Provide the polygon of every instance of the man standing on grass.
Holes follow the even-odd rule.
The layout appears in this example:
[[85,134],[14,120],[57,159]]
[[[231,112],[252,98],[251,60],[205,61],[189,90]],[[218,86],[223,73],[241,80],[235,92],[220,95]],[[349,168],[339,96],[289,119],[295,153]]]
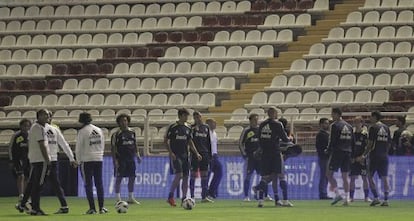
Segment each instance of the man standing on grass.
[[217,135],[215,131],[216,127],[216,121],[213,119],[208,119],[207,118],[206,123],[209,127],[210,131],[211,145],[211,150],[212,158],[210,162],[210,173],[213,173],[213,177],[211,180],[208,192],[208,197],[214,199],[218,197],[218,190],[223,174],[222,168],[222,164],[219,159],[218,154],[218,139]]
[[196,157],[198,160],[202,160],[202,156],[198,152],[193,143],[192,138],[191,126],[187,122],[189,114],[188,110],[184,109],[178,109],[178,121],[174,123],[169,126],[164,139],[164,142],[169,153],[171,173],[174,174],[174,179],[170,187],[169,193],[167,201],[174,208],[176,205],[174,198],[174,192],[180,184],[180,180],[182,179],[182,202],[186,197],[188,189],[188,179],[190,167],[189,162],[189,145],[191,151]]
[[48,179],[52,186],[60,202],[61,208],[54,214],[65,214],[69,212],[69,210],[66,199],[65,200],[64,192],[61,186],[59,178],[58,169],[58,157],[59,147],[61,147],[66,155],[69,159],[70,163],[75,168],[77,165],[74,158],[73,153],[68,143],[67,143],[60,130],[57,126],[51,123],[52,117],[52,112],[49,111],[49,118],[48,122],[45,126],[46,134],[47,139],[50,150],[50,156],[51,162],[50,171],[48,177]]
[[[357,160],[363,163],[368,156],[369,162],[368,166],[369,172],[369,180],[370,188],[374,196],[374,200],[371,202],[370,206],[375,206],[379,204],[382,206],[388,206],[389,187],[388,178],[388,152],[391,145],[391,140],[390,131],[387,125],[386,125],[380,121],[382,117],[381,113],[377,111],[371,112],[371,118],[370,120],[372,124],[369,130],[368,139],[368,143],[365,151]],[[376,185],[374,181],[374,177],[375,173],[377,173],[382,182],[383,186],[384,196],[384,200],[381,204],[379,198]]]
[[21,212],[28,210],[26,203],[29,197],[31,197],[32,203],[32,208],[29,213],[32,215],[47,215],[40,207],[40,194],[42,190],[43,185],[47,175],[48,175],[51,162],[49,146],[48,147],[46,132],[45,127],[49,119],[49,115],[47,109],[42,109],[36,112],[37,121],[30,127],[28,139],[29,139],[28,157],[31,164],[30,176],[28,184],[25,190],[24,196],[21,202],[15,207]]
[[368,133],[364,125],[364,121],[361,116],[354,119],[354,126],[355,130],[354,133],[355,139],[355,143],[354,147],[352,151],[351,168],[350,175],[350,201],[353,202],[354,200],[355,186],[355,182],[359,175],[361,176],[363,183],[364,196],[365,202],[371,202],[368,196],[369,192],[366,161],[359,162],[355,159],[360,156],[364,153],[367,143]]
[[292,207],[293,205],[287,198],[287,182],[281,182],[281,188],[284,194],[284,200],[280,201],[277,193],[278,187],[278,179],[284,176],[284,164],[282,155],[280,147],[280,141],[286,142],[290,141],[284,129],[282,124],[277,119],[277,111],[275,107],[270,107],[267,112],[268,116],[268,119],[262,122],[259,127],[259,133],[260,147],[262,151],[262,178],[259,184],[253,188],[254,190],[259,192],[259,200],[258,207],[263,207],[264,191],[268,183],[272,182],[272,186],[274,191],[274,198],[276,206],[281,206]]
[[87,210],[86,214],[95,214],[97,213],[94,200],[93,191],[93,181],[95,184],[100,214],[104,214],[109,211],[104,206],[104,193],[102,177],[102,166],[105,143],[105,139],[102,130],[91,123],[92,119],[90,113],[84,112],[79,115],[79,121],[83,126],[78,132],[76,147],[76,158],[81,169],[81,173],[84,180],[86,193],[89,205],[89,210]]
[[117,201],[121,201],[120,190],[121,182],[124,177],[128,177],[128,188],[129,196],[127,202],[130,204],[141,204],[134,197],[134,187],[136,175],[135,172],[136,170],[135,159],[136,156],[138,163],[141,163],[141,158],[137,147],[135,130],[134,132],[129,126],[131,119],[129,115],[125,114],[120,114],[116,119],[119,128],[116,132],[112,134],[111,141],[111,151],[113,160],[114,168],[114,174],[116,178],[115,185],[115,192]]
[[10,165],[13,174],[16,178],[17,187],[19,195],[19,202],[21,201],[24,195],[23,193],[29,178],[30,167],[30,163],[28,157],[28,132],[32,125],[29,119],[22,119],[19,123],[20,130],[15,133],[12,137],[9,144],[9,155]]
[[[338,108],[333,108],[331,114],[334,122],[331,124],[330,135],[329,143],[327,151],[330,155],[328,163],[328,170],[327,175],[330,186],[331,191],[334,191],[335,197],[331,204],[334,205],[340,201],[344,199],[343,205],[346,206],[349,204],[349,185],[348,178],[350,169],[351,161],[351,153],[353,148],[354,142],[354,135],[352,126],[348,123],[342,119],[342,111]],[[334,177],[334,173],[338,171],[340,168],[343,182],[344,193],[344,197],[341,196],[338,187],[336,179]]]
[[199,171],[201,178],[201,184],[202,190],[201,194],[202,198],[201,202],[212,202],[214,201],[207,196],[208,192],[208,186],[209,176],[208,178],[209,165],[212,154],[211,153],[211,149],[210,130],[208,126],[202,122],[202,117],[200,112],[195,111],[193,114],[194,121],[194,125],[192,125],[192,136],[195,147],[202,157],[202,159],[198,160],[197,156],[192,155],[191,160],[191,167],[190,190],[190,195],[194,200],[195,180]]
[[316,144],[315,144],[318,156],[318,162],[320,170],[319,189],[319,199],[323,200],[328,199],[332,199],[327,196],[327,190],[328,180],[326,175],[327,173],[327,167],[329,156],[326,151],[328,147],[329,141],[329,120],[326,118],[321,118],[319,121],[319,125],[320,129],[317,135],[316,136]]

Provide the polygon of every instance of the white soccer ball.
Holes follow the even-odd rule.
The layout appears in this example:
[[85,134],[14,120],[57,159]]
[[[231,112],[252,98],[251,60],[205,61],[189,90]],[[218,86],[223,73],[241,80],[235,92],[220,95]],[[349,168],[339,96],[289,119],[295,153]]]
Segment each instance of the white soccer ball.
[[194,200],[190,198],[185,198],[187,199],[184,199],[182,203],[182,207],[187,210],[192,210],[195,206],[195,202]]
[[127,213],[128,209],[129,206],[127,202],[123,201],[118,201],[115,205],[115,210],[119,213]]

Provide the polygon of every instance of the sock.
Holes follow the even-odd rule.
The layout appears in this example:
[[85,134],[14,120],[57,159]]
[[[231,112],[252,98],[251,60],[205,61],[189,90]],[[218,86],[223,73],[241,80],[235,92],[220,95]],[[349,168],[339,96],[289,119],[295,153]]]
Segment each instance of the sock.
[[280,182],[279,183],[282,190],[283,198],[283,200],[288,200],[288,195],[287,186],[287,182],[284,180],[280,180]]
[[278,194],[275,194],[274,196],[274,200],[275,202],[279,201],[279,197]]
[[384,200],[387,201],[388,200],[389,192],[384,192]]
[[246,179],[244,181],[244,196],[247,197],[249,196],[249,185],[250,181]]
[[336,197],[340,196],[338,188],[335,188],[334,190]]
[[345,200],[348,201],[349,197],[349,192],[345,192]]
[[169,192],[168,199],[173,198],[174,198],[174,193],[173,192]]
[[353,199],[354,199],[354,196],[355,190],[350,190],[350,198]]
[[116,193],[116,199],[120,201],[121,199],[120,193]]
[[207,176],[203,176],[202,178],[201,176],[201,181],[202,193],[202,197],[203,199],[207,197],[208,187],[208,178]]
[[134,197],[134,193],[133,192],[129,192],[129,199],[133,199]]
[[195,178],[190,178],[189,184],[190,190],[190,194],[191,198],[194,198],[195,186]]
[[378,194],[376,189],[372,189],[371,191],[373,194],[375,199],[379,198],[378,197]]
[[368,198],[369,196],[369,189],[364,189],[364,194],[365,198]]

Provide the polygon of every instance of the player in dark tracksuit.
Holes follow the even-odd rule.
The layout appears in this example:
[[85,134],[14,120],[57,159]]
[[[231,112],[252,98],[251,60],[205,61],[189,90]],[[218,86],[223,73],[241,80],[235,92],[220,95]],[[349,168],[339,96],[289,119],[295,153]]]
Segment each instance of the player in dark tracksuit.
[[[329,145],[327,150],[330,154],[328,165],[328,170],[327,174],[328,180],[331,186],[331,190],[335,192],[335,197],[331,205],[333,205],[344,199],[344,206],[348,205],[349,191],[349,187],[348,178],[350,169],[351,159],[351,154],[354,143],[354,135],[352,126],[348,123],[342,119],[342,111],[338,108],[332,108],[332,117],[334,122],[331,125]],[[345,194],[344,198],[341,196],[338,189],[336,180],[333,175],[341,168],[341,173],[343,182],[343,186]]]
[[263,207],[263,199],[264,191],[268,183],[272,181],[272,186],[274,191],[275,197],[275,204],[283,206],[293,206],[287,199],[287,183],[282,181],[281,185],[282,191],[285,193],[283,197],[284,198],[283,203],[279,201],[277,193],[278,185],[278,179],[282,178],[284,169],[283,170],[284,164],[279,143],[280,143],[280,140],[284,142],[289,142],[290,141],[286,134],[282,124],[277,120],[277,113],[276,108],[270,107],[268,110],[268,119],[262,122],[259,127],[259,134],[260,148],[262,151],[262,172],[262,179],[258,185],[254,189],[259,192],[259,202],[258,207]]
[[352,203],[354,199],[355,187],[355,181],[360,175],[363,182],[363,187],[365,199],[366,202],[371,202],[368,196],[369,192],[368,182],[367,177],[367,170],[366,161],[360,162],[356,161],[356,158],[360,156],[364,153],[366,146],[368,137],[368,133],[366,129],[363,125],[363,121],[362,117],[356,117],[354,120],[354,125],[355,129],[354,133],[355,139],[355,143],[354,147],[352,151],[351,159],[350,184],[350,200]]
[[167,201],[174,208],[176,205],[174,198],[174,192],[180,184],[180,180],[182,179],[182,199],[183,201],[186,197],[188,189],[189,164],[189,146],[192,153],[196,156],[199,161],[202,157],[194,146],[192,139],[191,127],[187,123],[189,112],[185,109],[179,109],[178,112],[178,121],[170,125],[165,135],[164,142],[166,146],[169,153],[171,173],[174,174],[174,179],[171,185]]
[[16,178],[17,186],[20,201],[23,197],[23,192],[29,178],[30,164],[28,157],[28,132],[31,126],[31,122],[27,119],[22,119],[19,123],[20,130],[15,133],[12,137],[10,141],[9,148],[9,155],[10,165],[12,169],[13,174]]
[[[249,116],[250,125],[243,130],[240,137],[239,142],[239,148],[242,156],[247,162],[246,171],[246,175],[244,181],[244,201],[248,202],[250,201],[249,194],[251,178],[255,170],[257,174],[260,174],[261,160],[255,153],[259,148],[260,145],[259,140],[259,130],[258,119],[259,115],[252,112]],[[268,196],[268,188],[266,188],[264,192],[264,196]]]
[[319,121],[320,130],[316,136],[316,140],[315,144],[318,156],[318,162],[320,169],[319,190],[319,199],[323,200],[328,199],[330,199],[327,194],[327,190],[328,180],[326,175],[329,156],[326,152],[329,142],[329,120],[326,118],[321,118]]
[[[375,111],[371,113],[371,121],[372,125],[369,129],[368,142],[367,147],[363,155],[356,159],[360,162],[364,161],[368,157],[369,164],[368,162],[369,178],[370,188],[374,196],[374,200],[372,201],[370,205],[373,206],[380,204],[383,206],[388,206],[389,185],[388,180],[388,152],[392,142],[389,127],[380,121],[382,117],[380,112]],[[384,193],[384,200],[382,203],[379,201],[377,189],[376,185],[373,178],[376,172],[381,180],[383,185]]]
[[201,186],[202,190],[201,195],[202,199],[201,202],[213,202],[213,200],[208,197],[208,192],[209,170],[209,165],[212,154],[211,153],[211,147],[210,130],[207,124],[203,124],[201,113],[196,111],[193,114],[195,124],[191,125],[192,135],[192,139],[195,146],[198,152],[202,157],[202,159],[198,161],[197,156],[193,155],[191,157],[191,167],[190,190],[190,195],[194,200],[195,180],[198,172],[200,172],[201,180]]
[[114,167],[114,175],[116,178],[115,184],[115,188],[116,200],[121,201],[120,191],[122,179],[125,177],[128,177],[128,204],[141,204],[134,198],[134,187],[136,175],[136,170],[135,157],[137,158],[137,162],[141,164],[141,157],[140,157],[136,142],[136,133],[129,126],[131,119],[130,115],[125,114],[121,114],[117,116],[116,121],[120,129],[111,135],[111,150]]

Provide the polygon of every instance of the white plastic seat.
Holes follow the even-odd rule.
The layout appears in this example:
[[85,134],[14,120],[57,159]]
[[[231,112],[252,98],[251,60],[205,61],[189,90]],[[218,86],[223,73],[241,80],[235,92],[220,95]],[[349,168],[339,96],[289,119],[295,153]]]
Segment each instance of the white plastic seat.
[[119,19],[114,20],[112,26],[112,30],[125,30],[127,28],[128,24],[127,25],[127,20],[122,18],[117,18]]
[[141,81],[141,87],[140,89],[145,91],[148,90],[152,90],[154,89],[156,84],[156,80],[153,78],[146,78]]
[[247,108],[251,108],[262,107],[262,106],[267,104],[268,98],[267,94],[263,92],[259,92],[255,94],[254,94],[250,103],[251,104],[245,104],[245,105]]
[[183,48],[182,48],[180,52],[180,56],[178,57],[183,58],[189,58],[194,57],[195,53],[195,48],[192,46],[187,46]]
[[395,31],[396,33],[395,27],[390,26],[386,26],[381,29],[379,33],[378,38],[387,39],[391,38],[395,38],[395,33],[396,35]]
[[316,72],[323,70],[323,60],[321,59],[313,59],[308,62],[308,67],[306,69],[307,71]]
[[185,96],[183,106],[187,108],[190,108],[195,106],[199,103],[200,99],[200,97],[198,93],[191,93]]
[[179,29],[186,28],[188,26],[188,22],[189,22],[186,17],[176,17],[173,21],[171,27],[174,28]]
[[288,121],[297,120],[299,119],[299,109],[297,108],[287,108],[284,112],[282,116],[283,116],[283,117],[288,119]]
[[403,56],[403,55],[411,53],[411,50],[412,46],[410,42],[400,42],[396,44],[394,53],[397,55],[399,55]]
[[263,26],[260,27],[274,27],[279,25],[280,21],[280,17],[278,16],[279,15],[274,14],[266,16]]
[[346,90],[347,91],[342,91],[338,93],[337,98],[337,99],[336,103],[341,104],[345,104],[352,103],[354,100],[354,95],[352,91]]
[[90,5],[86,7],[85,10],[85,15],[88,16],[98,16],[100,14],[100,10],[98,5]]
[[145,67],[144,73],[149,74],[154,74],[160,72],[160,66],[158,62],[156,63],[157,62],[154,62],[147,64]]
[[325,45],[321,43],[315,43],[317,44],[313,44],[310,49],[309,52],[308,56],[316,57],[323,56],[325,53]]
[[73,96],[69,94],[66,94],[59,96],[57,103],[57,106],[60,107],[66,107],[72,105],[73,101]]
[[151,104],[151,95],[147,94],[140,94],[137,98],[135,105],[142,107],[145,107]]
[[78,90],[82,91],[83,92],[90,90],[94,89],[93,88],[93,80],[89,78],[85,78],[85,79],[80,80],[78,84]]
[[[285,94],[282,92],[273,92],[269,97],[266,106],[270,106],[283,104],[285,101]],[[261,101],[257,99],[257,101],[258,101],[260,102]],[[262,106],[264,105],[259,105]],[[254,97],[253,98],[254,100]],[[260,97],[259,98],[260,100]],[[253,103],[253,100],[252,101]]]
[[298,90],[299,88],[303,87],[304,83],[305,80],[303,75],[294,75],[289,78],[289,80],[286,89],[294,90]]
[[36,74],[37,74],[37,66],[34,64],[27,64],[29,65],[25,65],[22,70],[22,73],[20,73],[24,76],[32,76]]
[[75,21],[70,20],[70,22],[69,20],[70,26],[67,26],[67,24],[65,20],[56,20],[52,23],[51,30],[55,31],[59,30],[63,30],[67,28],[73,30],[77,29],[75,27],[75,26],[74,22],[78,21],[79,23],[79,30],[80,28],[80,21],[78,20],[73,20]]
[[41,50],[37,49],[33,49],[29,51],[27,55],[27,59],[32,61],[35,60],[40,60],[42,58],[42,54]]
[[125,83],[124,89],[132,92],[133,91],[138,90],[140,87],[141,83],[139,78],[129,78]]
[[[248,42],[260,42],[262,38],[262,33],[258,30],[251,30],[253,31],[249,31],[246,35],[245,41]],[[274,31],[272,30],[267,30],[264,32],[270,31]]]
[[333,103],[335,103],[337,98],[337,94],[333,91],[324,91],[320,96],[320,98],[319,103],[315,104],[312,105],[317,106],[329,106]]
[[373,42],[370,42],[366,43],[362,45],[360,53],[365,55],[366,54],[368,55],[377,54],[377,44]]
[[401,88],[407,85],[408,85],[409,81],[409,77],[407,73],[399,73],[395,75],[394,75],[392,80],[391,85],[388,85],[387,88]]
[[284,29],[280,31],[277,36],[277,42],[280,43],[285,43],[292,42],[293,40],[293,34],[292,30],[286,29]]
[[168,98],[166,94],[157,94],[152,97],[152,99],[151,104],[149,106],[153,108],[157,108],[155,107],[161,108],[166,106],[167,104]]
[[390,42],[385,42],[381,43],[378,47],[377,54],[379,55],[386,56],[390,54],[394,54],[394,44]]
[[109,88],[109,80],[106,78],[100,78],[96,80],[94,84],[93,91],[95,92],[102,93]]
[[194,77],[189,80],[187,90],[191,91],[195,91],[193,92],[200,90],[202,87],[203,89],[203,84],[204,82],[202,78],[198,77]]
[[9,46],[13,46],[16,45],[16,37],[13,35],[8,35],[3,37],[1,42],[1,46],[5,47]]
[[171,87],[171,79],[169,78],[161,78],[157,80],[156,85],[154,89],[158,91],[162,92],[166,90],[169,90]]
[[297,91],[292,91],[294,92],[290,92],[286,95],[286,99],[285,102],[281,105],[284,106],[295,106],[301,103],[302,101],[302,95],[301,93]]
[[339,77],[338,76],[334,74],[330,74],[330,75],[325,76],[321,85],[322,88],[327,89],[332,89],[338,86],[339,81]]
[[211,56],[210,57],[214,59],[217,59],[225,57],[226,53],[226,48],[223,46],[217,46],[213,48],[211,52]]
[[26,104],[24,105],[27,106],[31,107],[36,106],[40,106],[42,103],[42,99],[41,95],[31,95],[27,100]]
[[388,90],[379,90],[375,92],[372,98],[372,100],[370,104],[375,105],[384,105],[382,104],[389,101],[389,97],[390,95]]
[[391,76],[388,74],[387,74],[383,73],[385,74],[381,74],[377,76],[376,76],[374,81],[373,86],[375,89],[384,89],[388,88],[388,87],[391,83]]
[[[105,106],[103,107],[114,106],[118,106],[120,103],[120,99],[121,101],[120,95],[116,94],[111,94],[109,95],[104,99],[104,95],[100,96],[102,94],[94,94],[90,99],[90,105],[92,105],[96,108],[100,108],[101,105]],[[98,98],[96,104],[94,103],[91,104],[91,99],[92,101],[93,96],[96,96],[95,95],[99,96],[99,99]],[[104,102],[102,101],[104,100]]]
[[296,60],[292,62],[291,66],[289,71],[298,72],[307,70],[306,69],[307,64],[306,61],[304,59],[296,59]]
[[118,45],[123,43],[123,37],[121,33],[114,33],[110,35],[108,39],[108,44],[114,45]]
[[62,88],[62,90],[70,91],[72,90],[76,90],[78,86],[78,80],[73,78],[69,79],[68,79],[64,81]]
[[311,75],[307,77],[306,80],[305,85],[304,83],[304,88],[311,89],[319,88],[321,85],[321,83],[322,79],[320,75]]
[[203,90],[206,91],[214,91],[215,89],[219,88],[220,81],[219,80],[217,77],[211,77],[205,80]]
[[316,120],[316,117],[317,113],[315,108],[306,108],[302,110],[299,116],[299,117],[298,121],[306,123],[311,122]]
[[73,57],[73,51],[70,49],[63,49],[59,51],[57,59],[60,60],[64,61],[69,60],[71,60]]
[[58,98],[57,96],[53,94],[51,94],[47,95],[47,96],[43,98],[43,101],[42,106],[47,107],[54,107],[57,103]]
[[413,21],[413,17],[414,17],[412,10],[403,10],[405,11],[400,11],[399,16],[398,14],[397,22],[400,23],[409,23]]
[[[172,107],[178,107],[182,106],[182,105],[184,101],[184,96],[181,94],[172,94],[168,99],[167,105],[165,106]],[[177,116],[176,114],[175,116]]]
[[[381,14],[380,23],[385,23],[387,24],[396,22],[397,18],[397,13],[394,11],[386,11]],[[388,0],[388,3],[389,2],[393,1],[392,0]],[[383,1],[386,2],[387,2],[387,1]]]
[[245,108],[238,108],[233,111],[231,116],[230,119],[224,121],[225,124],[239,124],[244,122],[247,121],[248,112],[247,111]]
[[340,80],[338,87],[340,89],[345,89],[353,87],[356,83],[356,76],[352,74],[345,74],[347,75],[343,75]]
[[337,55],[341,55],[343,51],[343,49],[342,44],[338,43],[332,43],[334,44],[330,44],[327,49],[326,54],[327,55],[333,56]]
[[[70,10],[70,16],[84,16],[85,14],[85,9],[83,5],[74,5]],[[65,9],[65,11],[67,10],[69,9]]]
[[166,75],[167,75],[171,74],[175,72],[175,64],[171,62],[167,62],[163,64],[162,65],[159,70],[159,74]]
[[267,88],[274,90],[272,89],[276,89],[276,90],[281,88],[286,87],[287,83],[287,81],[288,81],[286,76],[284,75],[278,75],[276,76],[272,79],[271,86]]
[[27,101],[27,97],[24,95],[17,95],[17,96],[13,98],[11,106],[15,107],[18,106],[18,107],[25,106]]
[[361,28],[359,27],[352,27],[348,29],[347,30],[345,34],[345,39],[360,39],[361,37]]
[[355,96],[355,98],[352,104],[355,105],[366,105],[370,103],[372,95],[370,91],[364,90],[362,91],[358,91]]
[[207,94],[203,94],[200,98],[200,100],[197,106],[204,109],[205,108],[214,107],[215,105],[215,95],[212,93],[205,93]]
[[[240,46],[231,46],[231,47],[227,49],[227,55],[225,55],[229,58],[237,58],[241,56],[242,56],[242,49]],[[244,57],[246,55],[244,54],[243,54]]]

